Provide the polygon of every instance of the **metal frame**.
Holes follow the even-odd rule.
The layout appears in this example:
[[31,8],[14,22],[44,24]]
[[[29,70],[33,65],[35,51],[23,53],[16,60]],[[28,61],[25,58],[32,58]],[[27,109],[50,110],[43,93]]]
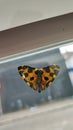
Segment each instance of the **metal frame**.
[[54,44],[55,46],[56,44],[56,43],[69,40],[73,40],[73,13],[72,13],[52,18],[36,22],[25,25],[10,29],[3,31],[0,32],[0,58],[8,56],[22,52],[28,51],[34,49],[45,46]]

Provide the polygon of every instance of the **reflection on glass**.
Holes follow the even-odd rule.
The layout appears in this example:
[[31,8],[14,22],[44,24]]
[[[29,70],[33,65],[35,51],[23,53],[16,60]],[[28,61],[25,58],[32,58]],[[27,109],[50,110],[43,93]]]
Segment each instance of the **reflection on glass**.
[[[1,102],[0,107],[2,110],[1,112],[6,113],[15,111],[28,108],[35,108],[39,105],[45,103],[49,103],[51,100],[65,98],[63,97],[68,97],[73,95],[73,79],[72,81],[73,75],[73,53],[72,46],[70,50],[68,45],[68,47],[64,46],[66,47],[64,47],[57,49],[50,50],[48,49],[43,51],[39,51],[39,53],[36,53],[31,55],[26,56],[22,56],[22,58],[16,58],[15,60],[11,60],[6,62],[1,62],[0,65],[0,93],[1,97],[0,98]],[[38,68],[47,66],[52,64],[56,64],[60,66],[60,72],[57,78],[50,87],[49,87],[45,90],[40,93],[37,93],[39,92],[33,90],[29,87],[26,84],[20,77],[18,73],[17,67],[21,65],[29,65],[33,67],[38,67]],[[38,50],[36,51],[38,52]]]
[[73,88],[73,45],[67,45],[69,46],[65,46],[60,48],[60,52],[61,52],[64,58],[66,65],[69,75],[71,82]]

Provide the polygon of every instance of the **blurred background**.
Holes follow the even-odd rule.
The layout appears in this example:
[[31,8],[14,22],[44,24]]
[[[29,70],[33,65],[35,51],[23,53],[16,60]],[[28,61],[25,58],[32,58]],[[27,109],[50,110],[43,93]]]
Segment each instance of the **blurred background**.
[[[1,104],[3,113],[7,113],[16,111],[21,109],[25,109],[35,107],[39,105],[44,103],[48,103],[53,100],[56,100],[68,97],[73,95],[73,80],[72,82],[73,74],[73,45],[69,45],[69,46],[59,48],[51,50],[50,51],[47,46],[47,51],[46,49],[44,49],[44,48],[39,51],[38,50],[31,55],[31,54],[27,55],[23,55],[18,58],[18,56],[16,60],[15,60],[4,62],[0,64],[0,82]],[[42,68],[40,67],[45,67],[52,64],[56,64],[60,66],[60,71],[57,78],[55,80],[52,85],[45,90],[40,93],[37,93],[39,92],[33,90],[29,87],[27,85],[21,78],[18,72],[17,67],[21,65],[25,65],[35,67]]]
[[[1,130],[13,129],[13,130],[17,129],[19,130],[20,128],[23,130],[24,128],[28,130],[29,129],[35,129],[35,130],[39,129],[39,128],[44,130],[46,127],[46,130],[51,129],[59,130],[73,128],[72,123],[73,100],[73,45],[71,41],[71,44],[66,45],[59,48],[53,48],[52,50],[47,47],[46,49],[44,48],[39,50],[41,51],[37,50],[31,53],[14,56],[13,58],[9,58],[1,61],[0,66],[0,116],[1,114],[0,122],[0,126]],[[18,66],[23,65],[29,65],[33,67],[38,67],[38,68],[47,66],[48,65],[53,65],[51,64],[56,64],[60,66],[60,71],[57,78],[55,80],[52,85],[45,90],[40,93],[36,91],[35,91],[29,87],[27,85],[21,78],[17,70]],[[60,129],[60,125],[61,127],[63,129]],[[44,124],[44,120],[46,121]],[[32,124],[32,128],[30,127]],[[38,124],[35,123],[37,122]]]
[[[71,0],[68,1],[64,0],[46,0],[44,1],[40,0],[34,1],[36,0],[25,1],[21,0],[0,0],[0,130],[27,130],[73,130],[73,115],[72,117],[73,109],[73,1]],[[56,64],[60,67],[60,71],[57,78],[55,80],[52,85],[45,90],[40,93],[31,89],[21,78],[17,70],[18,66],[23,65],[28,65],[34,67],[38,67],[38,68],[47,66],[52,64]]]

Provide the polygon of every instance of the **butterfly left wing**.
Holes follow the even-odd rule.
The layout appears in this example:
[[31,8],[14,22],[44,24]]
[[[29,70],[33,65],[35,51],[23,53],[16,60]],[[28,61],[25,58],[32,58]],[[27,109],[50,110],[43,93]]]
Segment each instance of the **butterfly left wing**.
[[37,90],[37,84],[36,86],[37,78],[38,78],[36,74],[35,73],[36,68],[35,68],[28,66],[19,66],[18,69],[18,71],[22,79],[26,81],[24,82],[28,83],[26,84],[32,88],[32,89]]
[[43,90],[50,86],[53,82],[55,79],[56,77],[57,79],[57,76],[60,70],[60,67],[59,66],[54,64],[55,65],[48,66],[41,69],[42,72],[43,70],[42,77],[42,86],[41,84],[42,88],[41,89]]

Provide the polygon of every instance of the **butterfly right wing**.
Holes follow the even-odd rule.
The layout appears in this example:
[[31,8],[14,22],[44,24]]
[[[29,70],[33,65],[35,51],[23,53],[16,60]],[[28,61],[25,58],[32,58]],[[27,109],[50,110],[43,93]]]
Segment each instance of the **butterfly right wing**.
[[41,69],[43,73],[42,76],[42,90],[43,90],[50,86],[57,77],[58,74],[60,70],[60,67],[59,66],[54,64],[55,65],[52,65],[45,67]]

